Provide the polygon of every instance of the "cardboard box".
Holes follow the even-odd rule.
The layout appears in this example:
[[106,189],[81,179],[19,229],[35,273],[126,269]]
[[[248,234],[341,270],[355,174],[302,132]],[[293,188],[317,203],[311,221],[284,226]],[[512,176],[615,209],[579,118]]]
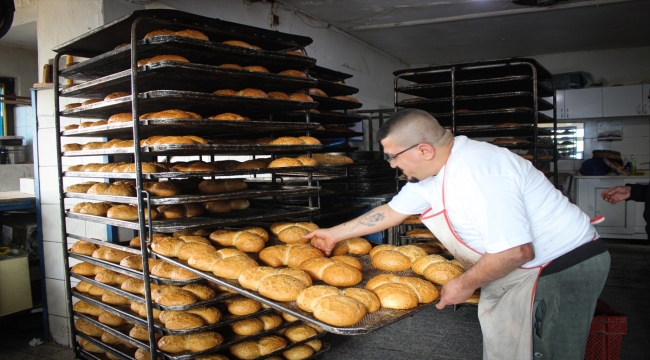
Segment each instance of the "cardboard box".
[[35,178],[32,177],[28,178],[20,178],[19,181],[19,190],[21,193],[25,193],[34,195],[35,193],[34,179]]

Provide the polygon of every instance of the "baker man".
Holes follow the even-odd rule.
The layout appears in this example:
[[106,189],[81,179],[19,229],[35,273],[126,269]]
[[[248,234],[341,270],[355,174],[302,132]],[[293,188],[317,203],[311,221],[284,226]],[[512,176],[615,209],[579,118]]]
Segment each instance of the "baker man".
[[610,265],[610,257],[588,217],[558,191],[532,163],[503,148],[461,136],[453,137],[450,131],[442,128],[435,118],[422,110],[405,110],[396,114],[379,129],[377,136],[384,148],[385,157],[392,167],[399,167],[407,177],[408,182],[388,204],[380,206],[353,220],[328,229],[318,229],[304,238],[316,237],[314,245],[329,255],[337,241],[377,232],[399,224],[411,214],[421,214],[421,220],[462,264],[466,270],[464,274],[444,285],[437,308],[465,302],[476,289],[481,288],[478,314],[482,330],[484,359],[583,359],[589,330],[597,299],[604,285]]

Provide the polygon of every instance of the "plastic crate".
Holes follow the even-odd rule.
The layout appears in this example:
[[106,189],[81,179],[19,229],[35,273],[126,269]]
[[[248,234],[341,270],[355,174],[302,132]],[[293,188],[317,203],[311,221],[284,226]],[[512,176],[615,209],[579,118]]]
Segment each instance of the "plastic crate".
[[590,328],[584,360],[619,360],[622,344],[622,336],[626,334],[627,330],[627,316],[614,309],[602,300],[598,299],[594,317]]

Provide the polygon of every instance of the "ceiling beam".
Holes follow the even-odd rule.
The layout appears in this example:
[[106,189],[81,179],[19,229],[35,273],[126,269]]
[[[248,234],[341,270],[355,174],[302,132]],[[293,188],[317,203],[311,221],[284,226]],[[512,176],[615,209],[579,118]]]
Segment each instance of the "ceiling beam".
[[528,7],[520,9],[498,11],[454,16],[442,18],[427,19],[399,22],[380,24],[354,26],[343,29],[346,31],[362,31],[391,28],[415,26],[453,22],[487,18],[503,16],[507,16],[548,11],[562,10],[572,8],[589,7],[637,1],[645,1],[643,0],[587,0],[580,2],[543,7]]

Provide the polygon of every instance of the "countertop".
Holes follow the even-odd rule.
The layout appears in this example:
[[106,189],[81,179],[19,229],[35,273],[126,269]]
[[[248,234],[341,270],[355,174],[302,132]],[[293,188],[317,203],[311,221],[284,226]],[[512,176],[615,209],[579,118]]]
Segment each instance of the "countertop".
[[35,196],[31,194],[22,193],[18,191],[9,191],[7,192],[0,192],[0,211],[30,209],[35,207]]

